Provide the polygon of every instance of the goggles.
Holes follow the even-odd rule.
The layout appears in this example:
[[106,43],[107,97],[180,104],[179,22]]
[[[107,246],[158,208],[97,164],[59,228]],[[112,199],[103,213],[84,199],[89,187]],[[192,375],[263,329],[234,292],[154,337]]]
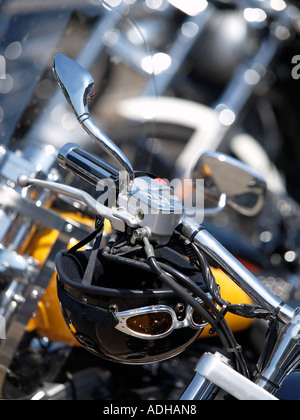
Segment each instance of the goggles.
[[[128,335],[142,339],[161,339],[171,334],[174,330],[189,327],[193,329],[202,329],[208,325],[204,318],[190,306],[187,306],[185,320],[179,321],[175,312],[171,307],[164,305],[156,305],[152,306],[146,307],[120,312],[113,313],[119,322],[115,327],[118,330]],[[202,301],[199,302],[203,305]]]

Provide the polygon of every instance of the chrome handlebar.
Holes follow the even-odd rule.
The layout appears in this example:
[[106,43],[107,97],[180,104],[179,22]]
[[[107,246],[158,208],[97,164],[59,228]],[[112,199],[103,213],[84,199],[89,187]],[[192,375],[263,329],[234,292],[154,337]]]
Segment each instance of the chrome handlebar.
[[[109,220],[113,228],[119,232],[126,232],[127,227],[134,229],[148,227],[150,234],[150,239],[154,242],[160,245],[164,245],[168,243],[175,229],[181,222],[183,215],[183,207],[177,199],[172,190],[169,186],[161,184],[155,180],[146,176],[137,178],[129,185],[125,174],[121,172],[119,179],[120,188],[117,192],[116,184],[110,177],[102,181],[102,189],[109,188],[109,195],[96,199],[84,191],[67,185],[45,181],[30,177],[24,174],[19,176],[18,183],[22,188],[27,188],[31,186],[38,186],[49,190],[57,194],[61,194],[78,201],[82,202],[87,205],[94,214]],[[76,168],[76,173],[80,172],[82,177],[90,180],[94,182],[94,174],[87,175],[86,157],[81,158],[77,153]],[[108,208],[105,204],[107,197],[113,208]],[[102,171],[99,167],[98,174]]]
[[194,221],[188,218],[183,218],[183,224],[184,236],[187,236],[189,239],[193,238],[193,242],[198,246],[198,248],[215,261],[230,278],[255,301],[278,317],[283,323],[287,323],[291,321],[295,315],[295,311],[276,297],[252,274],[237,260],[207,231],[196,225]]
[[[253,275],[240,263],[212,236],[195,221],[184,215],[184,209],[176,199],[169,187],[163,186],[157,182],[147,177],[135,179],[132,190],[122,190],[119,195],[116,209],[110,209],[87,193],[76,188],[56,183],[31,178],[22,174],[17,181],[22,188],[34,185],[48,189],[58,194],[61,194],[85,203],[94,213],[108,219],[116,231],[125,232],[127,226],[136,229],[142,227],[148,227],[153,241],[161,244],[168,243],[175,229],[179,227],[184,236],[192,240],[200,249],[217,263],[231,279],[239,285],[251,298],[276,316],[282,323],[289,323],[295,317],[295,311],[276,297]],[[77,171],[80,166],[77,160]]]
[[[84,203],[93,211],[95,215],[100,215],[108,219],[112,223],[113,228],[121,232],[125,232],[125,222],[120,218],[116,215],[117,211],[110,209],[103,205],[86,192],[73,187],[62,184],[50,182],[28,177],[28,176],[23,174],[19,176],[18,181],[19,186],[26,188],[33,185],[47,189],[57,194],[61,194],[65,196]],[[129,217],[127,221],[129,223],[135,224],[135,220]]]
[[114,166],[110,165],[102,159],[86,151],[74,143],[68,143],[60,149],[58,156],[58,161],[60,166],[86,181],[95,187],[99,187],[99,183],[103,180],[108,179],[117,180],[119,176],[119,171]]

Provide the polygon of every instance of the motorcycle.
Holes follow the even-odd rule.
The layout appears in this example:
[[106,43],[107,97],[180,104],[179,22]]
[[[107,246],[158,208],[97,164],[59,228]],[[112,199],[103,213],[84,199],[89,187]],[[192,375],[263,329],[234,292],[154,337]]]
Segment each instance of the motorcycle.
[[[3,113],[5,117],[1,122],[1,135],[3,140],[13,139],[1,148],[1,288],[0,317],[6,321],[6,337],[0,344],[1,378],[0,382],[1,398],[39,398],[45,391],[45,398],[62,393],[65,398],[73,397],[72,391],[79,386],[81,398],[90,398],[95,388],[102,390],[101,398],[134,398],[144,398],[153,395],[153,388],[159,397],[164,389],[166,398],[174,398],[182,388],[182,381],[187,375],[187,366],[193,370],[195,357],[192,351],[187,358],[174,360],[178,369],[174,377],[174,365],[164,361],[156,374],[150,366],[143,367],[136,376],[144,378],[141,388],[137,389],[135,380],[129,385],[118,382],[119,374],[109,363],[105,363],[99,368],[99,361],[82,356],[82,346],[76,341],[66,325],[60,310],[56,289],[55,257],[58,251],[83,239],[94,229],[94,214],[88,207],[70,197],[59,201],[56,195],[40,187],[31,188],[29,192],[18,186],[18,176],[22,173],[49,181],[55,180],[70,185],[79,183],[56,163],[57,154],[63,166],[63,151],[59,154],[57,148],[64,137],[70,135],[70,125],[72,137],[81,145],[90,146],[70,123],[70,114],[67,108],[64,113],[60,94],[54,93],[49,72],[45,66],[49,57],[42,54],[44,42],[53,47],[53,39],[57,41],[56,30],[68,22],[65,41],[69,52],[70,46],[69,32],[75,33],[78,19],[81,26],[91,24],[92,29],[86,40],[90,48],[84,48],[76,60],[90,67],[99,54],[99,47],[94,51],[92,47],[103,33],[111,49],[115,46],[108,35],[112,27],[118,22],[132,29],[140,39],[139,32],[130,21],[122,19],[123,14],[110,13],[96,20],[94,6],[86,13],[71,13],[70,4],[61,11],[60,17],[52,29],[52,10],[47,10],[47,16],[39,13],[39,19],[49,32],[40,45],[38,28],[33,35],[26,33],[32,22],[29,18],[20,28],[27,45],[20,42],[11,42],[7,48],[7,79],[1,83]],[[211,268],[231,302],[250,302],[249,298],[222,272]],[[93,163],[96,176],[93,185],[97,179],[98,167],[117,178],[118,171],[76,145],[71,152],[67,149],[64,153],[78,155]],[[226,318],[233,332],[248,331],[253,321],[228,313]],[[27,100],[32,95],[35,77],[42,74],[29,108],[24,108]],[[16,58],[22,46],[22,57],[23,74],[17,71]],[[19,22],[24,11],[17,8],[14,12],[14,21]],[[210,328],[206,327],[201,336],[202,341],[207,336],[211,342]],[[100,78],[106,71],[102,64],[95,74]],[[41,56],[32,58],[33,45]],[[10,20],[5,26],[8,32],[14,29]],[[83,179],[82,189],[91,189]],[[20,106],[17,110],[13,105],[17,100]],[[78,352],[82,365],[78,367]],[[51,115],[50,124],[44,121]],[[14,7],[7,3],[7,11]],[[111,228],[106,226],[106,236]],[[67,381],[72,372],[73,378]],[[143,45],[138,47],[147,50]]]
[[[114,169],[107,180],[107,164],[94,155],[89,157],[73,145],[64,146],[58,157],[62,165],[94,185],[96,181],[109,186],[108,197],[113,196],[113,207],[106,207],[107,197],[97,199],[83,190],[64,184],[32,178],[25,174],[18,177],[18,185],[27,191],[36,186],[85,203],[97,218],[96,231],[70,250],[59,252],[56,258],[58,295],[65,321],[73,335],[87,350],[107,360],[131,364],[153,363],[179,354],[198,338],[207,323],[213,332],[217,331],[227,357],[218,353],[205,353],[197,365],[195,375],[182,396],[182,400],[214,399],[222,390],[238,399],[273,400],[284,381],[299,363],[299,309],[294,309],[273,295],[206,230],[185,212],[184,205],[174,194],[174,190],[157,178],[135,172],[126,156],[97,125],[90,115],[88,104],[94,91],[93,77],[78,64],[61,53],[55,56],[54,74],[65,96],[70,103],[81,126],[122,168],[118,180]],[[223,154],[206,153],[198,161],[194,170],[204,178],[203,192],[217,207],[228,206],[244,214],[256,214],[262,207],[267,186],[263,178],[237,161]],[[224,317],[227,311],[246,318],[261,318],[270,322],[270,331],[255,372],[249,373],[242,349],[236,341]],[[209,265],[221,268],[256,304],[234,304],[224,300]],[[101,249],[104,218],[109,220],[114,234],[105,248]],[[78,251],[92,239],[96,239],[91,250]],[[118,277],[118,273],[131,273],[132,277]],[[188,250],[188,259],[183,256],[182,249]]]
[[[87,227],[74,221],[73,190],[71,194],[72,206],[68,208],[68,202],[64,201],[63,218],[58,216],[57,201],[53,201],[53,196],[44,202],[35,198],[39,195],[30,195],[34,202],[26,200],[27,188],[18,188],[15,168],[22,169],[31,177],[41,173],[40,162],[48,162],[49,149],[55,155],[53,147],[46,147],[40,154],[36,150],[42,150],[40,145],[31,146],[22,159],[19,152],[3,151],[3,165],[4,191],[9,191],[7,197],[13,196],[15,201],[11,199],[3,204],[9,220],[11,209],[20,209],[18,228],[14,219],[5,232],[10,232],[13,228],[15,235],[20,233],[21,228],[25,230],[25,219],[31,235],[24,235],[22,245],[16,252],[10,241],[13,237],[10,233],[6,238],[6,247],[3,251],[13,250],[12,256],[8,253],[4,257],[2,303],[4,308],[8,302],[7,324],[13,327],[7,331],[7,339],[1,343],[2,351],[1,361],[2,367],[2,396],[5,398],[28,395],[42,382],[46,384],[33,394],[32,399],[77,396],[90,398],[95,389],[108,390],[107,377],[96,368],[87,372],[78,371],[78,358],[75,363],[76,367],[75,374],[70,381],[61,384],[53,383],[53,379],[57,377],[57,372],[63,372],[61,379],[66,379],[68,370],[62,365],[69,359],[75,340],[62,319],[58,321],[59,315],[54,272],[54,259],[58,249],[65,248],[69,241],[74,242],[74,238],[81,239],[90,231],[93,224],[92,209],[87,221]],[[72,170],[83,158],[89,167],[93,166],[93,187],[102,176],[105,167],[105,177],[112,173],[114,178],[118,177],[118,171],[76,145],[71,145],[60,152],[61,164],[68,166],[70,158]],[[221,272],[211,268],[219,284],[226,282],[222,288],[222,294],[228,292],[227,300],[238,304],[242,301],[250,304],[249,298],[238,290],[237,300],[232,300],[233,288],[231,280]],[[231,330],[245,330],[253,323],[246,318],[236,317],[229,319],[226,315]],[[106,148],[123,164],[124,169],[131,170],[128,161],[101,133],[101,140],[105,140]],[[43,171],[46,180],[58,179],[60,174],[53,163]],[[17,273],[13,272],[16,261],[23,261],[19,254],[27,253],[41,262],[38,263],[30,257]],[[87,220],[81,213],[86,214],[86,206],[83,211],[80,198],[76,195],[76,213],[79,212],[79,221]],[[80,164],[75,172],[91,182],[90,171],[83,173]],[[174,367],[163,362],[164,366],[163,375],[156,378],[167,376]],[[113,224],[120,230],[119,221],[113,215]],[[94,203],[85,194],[83,199],[89,201],[88,208]],[[88,360],[84,367],[94,366],[95,362]],[[38,222],[49,228],[41,232]],[[161,381],[157,387],[160,397],[162,385]],[[44,185],[42,189],[35,187],[40,193],[45,194]],[[57,233],[53,230],[60,232],[58,240],[53,247],[53,241],[57,240]],[[206,328],[206,334],[210,336],[211,327]],[[7,265],[8,254],[13,262]],[[50,206],[56,209],[55,215],[50,210]],[[143,395],[134,389],[135,396]],[[27,270],[31,273],[27,278],[24,274]],[[110,366],[114,379],[117,375]],[[185,247],[185,253],[191,253],[190,249]],[[107,372],[108,364],[104,363],[104,368]],[[163,226],[154,226],[159,231]],[[171,379],[169,375],[163,385]],[[94,133],[95,125],[89,131]],[[37,270],[40,263],[43,270]],[[27,378],[30,370],[30,384]],[[160,244],[159,233],[156,239]],[[126,201],[126,194],[121,197]],[[176,359],[177,367],[181,364]],[[44,294],[48,284],[49,290]],[[144,216],[140,212],[139,219]],[[79,352],[82,346],[77,346]],[[146,395],[151,394],[148,389]],[[19,327],[22,319],[22,328]],[[83,189],[87,188],[85,183]],[[203,330],[201,337],[205,334]]]

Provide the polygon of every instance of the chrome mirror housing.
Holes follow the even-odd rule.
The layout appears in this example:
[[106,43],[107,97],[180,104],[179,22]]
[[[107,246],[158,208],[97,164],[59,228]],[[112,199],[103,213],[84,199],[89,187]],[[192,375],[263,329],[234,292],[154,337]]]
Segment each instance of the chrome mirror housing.
[[95,87],[94,80],[90,73],[81,66],[63,54],[57,54],[55,57],[54,67],[53,69],[55,77],[60,87],[68,101],[71,105],[77,117],[80,122],[89,117],[88,103],[93,98],[95,91]]
[[255,216],[260,212],[264,204],[267,190],[266,182],[263,177],[241,162],[231,157],[224,154],[213,152],[207,152],[201,156],[195,166],[192,174],[193,180],[200,179],[204,180],[204,194],[207,199],[219,203],[222,196],[226,195],[226,205],[243,215],[248,216]]
[[123,170],[128,176],[128,183],[134,180],[134,171],[131,164],[121,150],[116,145],[97,125],[90,116],[88,105],[95,93],[95,87],[94,80],[90,73],[76,62],[62,54],[57,54],[55,58],[53,70],[56,79],[67,100],[71,105],[76,115],[79,122],[92,139],[93,139],[109,154],[118,161]]

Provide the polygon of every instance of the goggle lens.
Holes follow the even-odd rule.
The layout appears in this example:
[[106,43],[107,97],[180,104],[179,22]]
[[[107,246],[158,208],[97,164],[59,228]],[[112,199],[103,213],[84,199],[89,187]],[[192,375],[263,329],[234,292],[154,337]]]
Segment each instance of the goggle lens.
[[164,312],[158,313],[152,313],[141,315],[134,316],[127,320],[127,325],[129,329],[137,333],[142,334],[154,336],[164,334],[172,328],[173,324],[173,320],[171,315]]

